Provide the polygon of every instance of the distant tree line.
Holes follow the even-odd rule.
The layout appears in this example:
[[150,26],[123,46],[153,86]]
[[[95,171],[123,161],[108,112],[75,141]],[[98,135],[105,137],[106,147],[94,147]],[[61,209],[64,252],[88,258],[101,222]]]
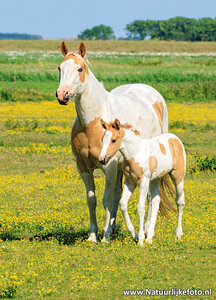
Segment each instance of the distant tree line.
[[95,26],[91,29],[87,29],[82,32],[78,35],[78,39],[83,40],[106,40],[115,39],[114,33],[111,27],[110,26],[102,25],[98,25],[100,26]]
[[166,40],[189,41],[216,41],[216,19],[208,18],[195,19],[191,18],[179,17],[171,18],[167,20],[158,20],[160,21],[146,20],[147,21],[138,20],[126,25],[126,28],[128,39],[138,40],[142,40],[147,37],[151,39]]
[[0,33],[0,40],[8,39],[19,40],[42,40],[42,36],[38,35],[23,34],[17,33]]
[[[136,20],[126,25],[126,30],[127,38],[121,38],[119,39],[134,40],[143,40],[146,38],[150,39],[165,40],[190,41],[216,41],[216,19],[210,18],[202,18],[198,19],[181,17],[177,17],[166,20],[145,20],[147,21],[140,20]],[[93,28],[85,30],[78,35],[78,39],[87,40],[108,40],[116,38],[112,29],[110,26],[102,25],[94,26]]]

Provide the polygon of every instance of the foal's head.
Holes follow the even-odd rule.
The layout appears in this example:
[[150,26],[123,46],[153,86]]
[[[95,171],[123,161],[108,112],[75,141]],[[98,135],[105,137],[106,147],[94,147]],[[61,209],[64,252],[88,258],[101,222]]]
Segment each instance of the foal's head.
[[105,165],[116,152],[120,149],[122,137],[125,135],[124,130],[121,125],[118,119],[117,120],[116,118],[114,122],[109,124],[101,120],[101,124],[104,129],[106,130],[102,141],[102,147],[101,152],[99,156],[99,159],[100,163]]
[[64,59],[60,64],[58,68],[59,72],[59,76],[60,82],[58,90],[56,92],[56,96],[60,104],[64,105],[68,104],[73,96],[77,94],[81,94],[84,92],[87,80],[89,75],[89,71],[85,57],[86,49],[84,43],[81,42],[79,49],[79,54],[77,53],[69,52],[69,51],[64,41],[61,45],[61,49]]

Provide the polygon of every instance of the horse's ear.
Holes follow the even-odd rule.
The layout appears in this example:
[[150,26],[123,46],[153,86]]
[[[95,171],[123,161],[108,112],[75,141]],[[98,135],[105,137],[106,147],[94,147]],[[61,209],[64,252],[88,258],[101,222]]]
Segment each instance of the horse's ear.
[[114,122],[115,129],[120,130],[120,121],[116,118]]
[[81,41],[79,48],[79,53],[81,57],[85,58],[86,50],[85,44],[82,42]]
[[69,50],[64,41],[63,43],[62,41],[61,46],[61,51],[64,57],[65,56],[69,53]]
[[102,127],[106,130],[107,128],[106,124],[101,118],[101,123]]

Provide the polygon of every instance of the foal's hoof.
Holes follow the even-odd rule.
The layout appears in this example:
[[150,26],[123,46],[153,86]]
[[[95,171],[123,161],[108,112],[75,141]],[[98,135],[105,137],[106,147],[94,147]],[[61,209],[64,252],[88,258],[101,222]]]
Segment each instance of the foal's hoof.
[[87,242],[90,242],[97,243],[97,239],[95,234],[93,233],[92,232],[87,240]]
[[148,244],[151,245],[152,243],[152,238],[147,239],[149,238],[147,238],[145,241],[147,245]]
[[143,247],[144,246],[143,241],[142,239],[142,241],[138,241],[138,245],[139,247]]
[[110,238],[108,238],[104,236],[102,240],[101,239],[101,243],[108,243],[106,244],[110,243]]

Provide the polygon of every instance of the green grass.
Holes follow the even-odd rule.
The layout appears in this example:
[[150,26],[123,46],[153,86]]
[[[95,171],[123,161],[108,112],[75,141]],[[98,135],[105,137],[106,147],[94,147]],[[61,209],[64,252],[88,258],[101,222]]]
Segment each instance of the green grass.
[[[177,219],[177,215],[170,215],[169,219],[158,217],[153,245],[140,248],[133,242],[126,229],[123,218],[119,211],[116,232],[110,244],[101,244],[105,216],[102,201],[104,186],[104,177],[100,171],[96,171],[97,216],[99,228],[98,237],[99,241],[96,245],[85,242],[89,232],[89,216],[85,196],[85,188],[76,169],[75,162],[70,150],[70,128],[74,118],[68,119],[69,112],[61,122],[59,118],[62,107],[56,110],[55,117],[47,113],[47,119],[28,113],[29,106],[34,107],[31,111],[38,111],[40,103],[23,103],[26,115],[18,114],[21,103],[10,103],[10,112],[5,119],[0,119],[0,158],[1,162],[0,175],[0,257],[0,297],[28,298],[73,299],[123,299],[123,290],[164,289],[178,288],[185,289],[214,289],[215,261],[215,172],[195,170],[191,175],[190,169],[194,161],[193,151],[202,156],[203,151],[208,154],[203,164],[209,164],[215,152],[216,141],[215,122],[191,124],[181,121],[171,123],[170,130],[178,135],[184,143],[189,161],[185,185],[186,205],[183,220],[184,235],[181,241],[176,241],[174,237]],[[138,230],[138,218],[135,210],[139,191],[137,189],[129,204],[129,212],[134,226]],[[49,103],[50,107],[57,102]],[[161,299],[168,299],[162,295]]]
[[[90,55],[89,58],[92,64],[91,70],[99,80],[103,82],[106,89],[110,90],[119,85],[131,83],[144,83],[152,86],[158,90],[164,97],[166,101],[184,101],[191,101],[195,102],[200,101],[214,101],[216,94],[216,82],[215,61],[214,57],[208,56],[189,57],[167,56],[162,57],[117,55],[113,56],[107,55],[102,56]],[[51,100],[55,99],[55,91],[58,86],[58,74],[57,67],[62,59],[60,54],[56,53],[49,54],[35,52],[25,54],[27,55],[14,54],[10,56],[4,53],[0,53],[0,101],[40,101],[44,99]]]

